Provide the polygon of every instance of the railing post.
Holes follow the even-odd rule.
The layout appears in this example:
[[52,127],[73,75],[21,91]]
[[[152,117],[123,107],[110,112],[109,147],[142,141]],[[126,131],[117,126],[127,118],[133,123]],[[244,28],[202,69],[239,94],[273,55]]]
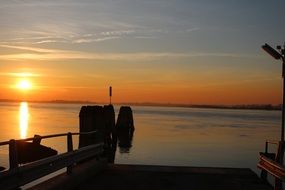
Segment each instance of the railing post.
[[266,170],[262,169],[261,172],[260,176],[263,181],[267,182],[267,180],[268,172]]
[[[284,156],[283,143],[285,141],[279,141],[278,146],[277,155],[278,155],[276,159],[276,161],[282,165],[283,163],[283,154]],[[280,190],[284,189],[282,187],[282,183],[280,179],[276,178],[275,179],[275,183],[274,190]]]
[[[261,179],[266,182],[267,182],[268,172],[266,170],[262,169],[260,175]],[[265,155],[267,155],[268,151],[268,141],[266,141],[265,146]]]
[[282,184],[281,180],[275,177],[275,179],[274,190],[282,190]]
[[[73,151],[73,147],[72,134],[69,132],[67,135],[67,151],[69,152]],[[72,173],[72,169],[73,165],[72,163],[71,165],[67,166],[67,174],[71,174]]]
[[12,139],[9,142],[9,162],[10,168],[8,169],[13,169],[18,167],[18,160],[17,147],[16,140]]

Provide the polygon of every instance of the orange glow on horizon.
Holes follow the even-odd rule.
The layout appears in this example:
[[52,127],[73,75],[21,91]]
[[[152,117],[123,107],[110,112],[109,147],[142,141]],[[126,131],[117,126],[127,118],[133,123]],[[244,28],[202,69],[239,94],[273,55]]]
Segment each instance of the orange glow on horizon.
[[220,74],[215,78],[207,75],[203,76],[193,74],[189,76],[185,74],[166,76],[165,78],[154,76],[151,80],[143,73],[138,76],[125,77],[119,78],[115,72],[110,74],[102,75],[93,75],[68,71],[42,70],[38,70],[31,68],[22,68],[19,73],[14,67],[15,72],[12,73],[8,71],[4,72],[0,76],[2,83],[1,89],[2,93],[0,99],[5,99],[29,101],[51,101],[55,100],[74,101],[90,101],[100,103],[109,103],[109,85],[113,85],[113,92],[112,103],[149,103],[172,104],[207,104],[212,105],[259,104],[280,104],[281,100],[281,80],[277,79],[265,81],[253,80],[239,80],[238,76],[234,76],[220,77]]

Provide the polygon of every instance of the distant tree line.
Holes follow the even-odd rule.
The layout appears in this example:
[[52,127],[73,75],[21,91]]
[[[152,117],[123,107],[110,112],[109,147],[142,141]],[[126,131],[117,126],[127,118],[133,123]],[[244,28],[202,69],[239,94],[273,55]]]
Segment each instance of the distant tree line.
[[[282,106],[282,104],[275,105],[269,104],[252,104],[232,105],[218,105],[198,104],[183,104],[165,103],[145,102],[117,102],[119,103],[114,103],[114,105],[125,105],[146,106],[153,106],[170,107],[174,107],[203,108],[224,109],[243,109],[262,110],[281,110]],[[105,102],[101,102],[85,101],[78,101],[70,100],[72,101],[66,100],[52,100],[48,101],[30,101],[28,102],[41,103],[64,103],[68,104],[72,103],[81,104],[106,104]],[[20,100],[0,99],[0,102],[19,102]]]
[[245,105],[192,105],[189,107],[202,108],[208,108],[225,109],[244,109],[261,110],[281,110],[282,105],[281,104],[277,105],[267,104],[247,104]]

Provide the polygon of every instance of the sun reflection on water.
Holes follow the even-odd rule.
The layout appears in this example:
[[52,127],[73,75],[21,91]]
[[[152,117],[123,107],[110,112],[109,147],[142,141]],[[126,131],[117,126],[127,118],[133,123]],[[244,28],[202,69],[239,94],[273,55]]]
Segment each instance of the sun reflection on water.
[[20,134],[20,138],[22,138],[22,139],[27,137],[28,124],[29,116],[28,103],[26,102],[21,102],[19,112],[19,120]]

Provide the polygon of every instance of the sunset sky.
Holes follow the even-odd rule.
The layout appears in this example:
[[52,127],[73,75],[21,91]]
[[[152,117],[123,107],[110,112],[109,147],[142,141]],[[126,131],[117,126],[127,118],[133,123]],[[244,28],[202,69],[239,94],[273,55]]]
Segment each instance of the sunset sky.
[[108,102],[108,87],[113,85],[113,102],[148,102],[194,104],[277,104],[281,103],[282,82],[280,61],[276,61],[261,50],[261,45],[267,43],[275,47],[284,43],[285,39],[284,10],[285,0],[167,0],[50,0],[0,0],[0,99],[51,100],[84,100],[100,102]]

